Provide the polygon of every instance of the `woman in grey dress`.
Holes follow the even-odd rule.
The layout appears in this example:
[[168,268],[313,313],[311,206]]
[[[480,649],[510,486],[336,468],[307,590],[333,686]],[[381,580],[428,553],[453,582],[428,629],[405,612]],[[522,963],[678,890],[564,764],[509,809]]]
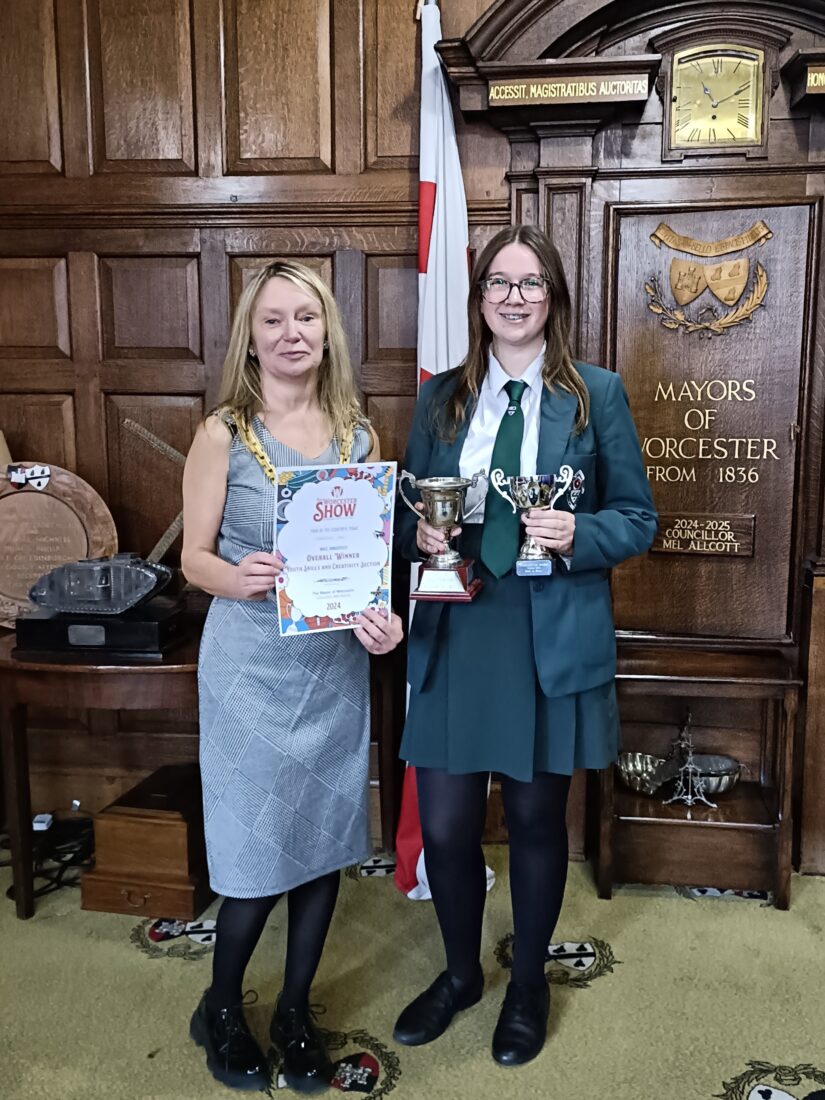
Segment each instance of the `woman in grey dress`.
[[287,465],[325,465],[378,459],[378,444],[358,405],[350,361],[337,307],[328,289],[308,267],[292,262],[272,262],[243,290],[233,323],[218,408],[197,430],[185,467],[183,569],[188,579],[214,596],[205,626],[199,657],[200,755],[210,885],[225,897],[218,915],[212,982],[191,1019],[191,1035],[205,1050],[212,1075],[232,1088],[259,1089],[267,1084],[266,1059],[247,1027],[241,1003],[245,969],[276,900],[288,892],[288,935],[283,987],[272,1019],[271,1036],[284,1058],[283,1071],[290,1086],[309,1092],[328,1084],[331,1065],[308,1008],[308,997],[337,898],[340,869],[370,854],[367,811],[369,724],[369,653],[387,653],[401,640],[401,620],[366,610],[355,630],[281,638],[272,590],[283,563],[273,551],[275,467]]

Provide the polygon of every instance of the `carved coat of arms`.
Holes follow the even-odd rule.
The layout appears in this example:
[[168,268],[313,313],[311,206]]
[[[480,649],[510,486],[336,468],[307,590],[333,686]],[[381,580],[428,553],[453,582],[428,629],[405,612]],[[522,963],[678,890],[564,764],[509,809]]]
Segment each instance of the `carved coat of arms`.
[[[658,275],[651,275],[645,285],[649,310],[659,316],[661,324],[668,329],[699,333],[703,336],[721,335],[751,319],[756,310],[762,306],[769,285],[766,269],[757,261],[752,269],[749,257],[741,253],[756,245],[762,245],[774,235],[763,221],[759,221],[744,233],[714,242],[702,241],[676,233],[662,222],[650,237],[658,249],[663,245],[688,255],[690,259],[680,257],[671,259],[669,278],[674,305],[666,300]],[[733,252],[741,254],[731,259],[720,259]],[[685,308],[696,303],[692,313]],[[726,308],[721,313],[716,302]],[[703,301],[707,291],[710,296]]]

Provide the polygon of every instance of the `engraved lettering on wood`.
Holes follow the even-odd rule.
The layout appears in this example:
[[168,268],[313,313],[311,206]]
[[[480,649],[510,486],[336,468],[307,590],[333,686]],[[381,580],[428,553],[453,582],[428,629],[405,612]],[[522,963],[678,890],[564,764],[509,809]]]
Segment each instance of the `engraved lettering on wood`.
[[661,513],[659,517],[659,528],[650,552],[753,557],[754,545],[755,515],[687,514]]
[[491,80],[488,85],[488,98],[491,106],[556,103],[594,103],[601,102],[646,100],[650,91],[647,74],[617,75],[604,75],[596,79],[569,79],[508,81],[504,80]]

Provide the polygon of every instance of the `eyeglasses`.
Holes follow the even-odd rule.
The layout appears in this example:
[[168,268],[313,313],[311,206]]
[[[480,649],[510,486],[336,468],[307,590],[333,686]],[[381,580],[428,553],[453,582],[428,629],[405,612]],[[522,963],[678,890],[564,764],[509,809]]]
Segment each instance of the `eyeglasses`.
[[507,301],[514,286],[518,289],[523,301],[527,303],[538,303],[545,300],[548,293],[547,282],[544,277],[528,277],[516,282],[512,282],[502,277],[496,276],[480,281],[479,285],[483,298],[491,304],[498,304]]

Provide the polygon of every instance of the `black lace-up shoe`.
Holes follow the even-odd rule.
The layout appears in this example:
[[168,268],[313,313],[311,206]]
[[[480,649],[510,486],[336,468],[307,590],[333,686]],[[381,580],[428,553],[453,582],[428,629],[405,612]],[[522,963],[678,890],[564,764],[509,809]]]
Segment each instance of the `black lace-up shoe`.
[[537,987],[521,985],[511,981],[508,985],[492,1042],[492,1052],[494,1060],[505,1067],[521,1065],[535,1058],[541,1052],[546,1037],[549,1008],[549,986]]
[[323,1040],[313,1018],[313,1014],[308,1007],[282,1009],[279,1002],[276,1006],[270,1027],[270,1035],[274,1046],[280,1050],[283,1060],[280,1070],[290,1088],[307,1093],[319,1091],[329,1087],[334,1071]]
[[191,1019],[189,1036],[206,1051],[207,1065],[213,1076],[220,1082],[232,1088],[243,1090],[263,1090],[269,1085],[269,1078],[265,1056],[250,1032],[244,1016],[242,1005],[223,1008],[213,1013],[207,1008],[207,994],[205,993]]
[[456,1013],[472,1006],[480,1000],[483,989],[483,975],[479,969],[477,979],[469,985],[456,985],[446,970],[442,972],[430,986],[403,1010],[396,1023],[393,1033],[395,1041],[411,1046],[424,1045],[439,1037],[448,1027]]

